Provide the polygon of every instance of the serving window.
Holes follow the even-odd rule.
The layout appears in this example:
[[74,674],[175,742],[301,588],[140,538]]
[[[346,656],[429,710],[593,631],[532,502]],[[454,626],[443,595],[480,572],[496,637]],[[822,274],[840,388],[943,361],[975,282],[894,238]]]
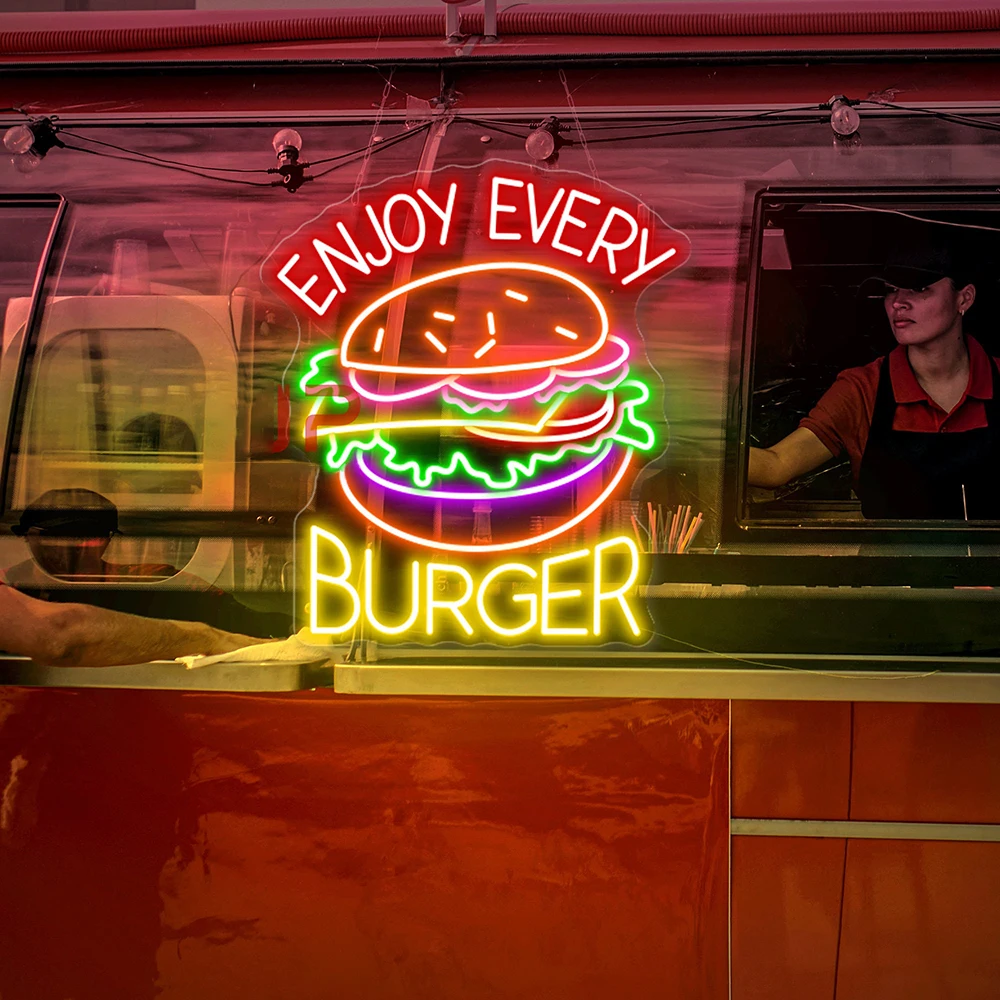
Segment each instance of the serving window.
[[[972,188],[884,189],[764,190],[757,195],[753,210],[751,264],[742,386],[743,394],[740,517],[743,527],[885,527],[966,528],[966,521],[992,521],[954,508],[950,516],[909,519],[865,516],[858,490],[859,456],[846,449],[780,486],[754,486],[751,448],[770,449],[801,427],[822,427],[814,407],[828,405],[824,396],[842,372],[871,364],[897,348],[882,276],[894,274],[893,262],[923,263],[930,245],[949,262],[933,266],[963,268],[961,281],[974,284],[975,302],[962,317],[963,332],[978,341],[991,358],[1000,348],[996,317],[1000,302],[1000,208],[995,191]],[[873,402],[869,399],[863,426],[873,419]]]

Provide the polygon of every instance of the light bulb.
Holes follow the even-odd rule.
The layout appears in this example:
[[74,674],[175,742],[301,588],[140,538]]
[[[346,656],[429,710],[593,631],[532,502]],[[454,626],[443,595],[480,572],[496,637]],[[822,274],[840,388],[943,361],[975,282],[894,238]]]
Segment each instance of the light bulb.
[[19,124],[8,129],[4,135],[3,144],[9,152],[17,154],[28,153],[35,141],[34,133],[27,124]]
[[280,158],[284,155],[295,160],[303,144],[301,136],[295,129],[286,128],[278,131],[271,140],[276,155]]
[[525,151],[531,159],[540,162],[549,160],[556,153],[556,135],[558,131],[558,121],[551,117],[528,135],[525,141]]
[[19,173],[26,174],[33,172],[39,165],[42,161],[42,157],[35,153],[29,151],[11,156],[11,161],[14,167]]
[[847,137],[856,133],[860,125],[860,116],[855,108],[842,99],[832,99],[831,104],[831,112],[830,121],[833,131],[839,136]]

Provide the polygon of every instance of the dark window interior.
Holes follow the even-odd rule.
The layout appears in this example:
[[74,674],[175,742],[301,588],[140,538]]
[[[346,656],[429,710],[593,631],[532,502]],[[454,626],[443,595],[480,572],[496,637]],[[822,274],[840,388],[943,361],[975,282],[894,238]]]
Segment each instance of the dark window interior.
[[[829,193],[810,195],[765,193],[758,198],[753,241],[757,267],[752,305],[746,439],[754,446],[769,447],[793,431],[843,369],[865,364],[891,351],[895,344],[880,295],[866,292],[861,283],[880,271],[894,242],[914,217],[941,223],[973,263],[977,298],[965,321],[965,329],[993,355],[1000,353],[1000,200],[996,193]],[[776,491],[747,487],[743,515],[747,521],[841,520],[858,522],[861,508],[852,491],[851,470],[845,453]]]

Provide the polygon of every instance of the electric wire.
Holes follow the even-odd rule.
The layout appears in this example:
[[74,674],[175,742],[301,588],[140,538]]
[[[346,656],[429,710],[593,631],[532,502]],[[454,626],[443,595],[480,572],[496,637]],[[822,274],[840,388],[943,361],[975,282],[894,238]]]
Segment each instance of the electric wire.
[[[809,124],[809,119],[793,118],[783,119],[775,116],[813,112],[820,114],[829,110],[826,104],[773,109],[746,115],[730,115],[722,119],[716,116],[694,116],[665,122],[662,130],[648,132],[627,124],[609,123],[586,125],[576,121],[575,137],[568,136],[562,141],[571,146],[589,143],[636,142],[654,139],[719,134],[756,128],[767,128]],[[257,187],[281,187],[282,181],[259,181],[218,175],[223,174],[271,175],[277,172],[271,168],[239,168],[202,165],[156,155],[56,127],[55,131],[62,136],[115,151],[103,152],[83,146],[64,143],[65,148],[127,162],[148,164],[226,183]],[[333,165],[310,178],[316,180],[363,157],[391,148],[412,136],[422,134],[433,122],[427,121],[381,141],[301,164],[305,168],[326,163]],[[1000,131],[1000,122],[942,111],[875,100],[862,100],[853,104],[932,117],[945,122],[990,132]],[[522,140],[539,126],[460,115],[454,121],[486,129]],[[593,132],[615,132],[615,135],[594,135]],[[23,113],[17,107],[0,110]]]
[[[277,185],[269,182],[261,182],[209,175],[197,169],[171,165],[164,163],[154,164],[162,169],[172,170],[214,181],[248,187],[272,187]],[[75,151],[123,162],[136,163],[150,165],[148,161],[87,148],[66,143],[63,148]]]
[[[237,168],[214,166],[166,158],[142,151],[133,149],[63,129],[58,129],[59,134],[81,141],[103,146],[127,155],[132,158],[131,162],[142,162],[146,161],[167,167],[191,171],[203,176],[207,172],[267,175],[276,172],[265,168]],[[304,163],[302,167],[311,167],[316,165],[339,161],[347,161],[354,157],[365,154],[371,147],[373,153],[381,146],[394,145],[396,141],[421,131],[430,123],[425,123],[393,136],[372,147],[370,143],[352,150]],[[81,151],[81,147],[66,146]]]
[[[828,110],[824,105],[813,105],[771,109],[771,110],[749,114],[730,114],[723,119],[727,122],[753,121],[783,114],[809,112],[820,112]],[[718,122],[720,119],[718,115],[702,115],[693,117],[679,118],[665,118],[659,121],[652,119],[644,119],[644,123],[667,126],[672,124],[681,125]],[[484,127],[499,127],[500,123],[493,120],[467,115],[460,115],[455,119]],[[631,127],[620,123],[610,123],[598,124],[587,124],[587,131],[610,130],[618,130]],[[537,128],[540,124],[507,122],[502,123],[509,127],[522,127],[530,132]]]
[[199,164],[165,158],[139,150],[135,150],[89,136],[76,133],[63,129],[57,129],[58,133],[77,140],[91,143],[109,148],[164,165],[184,167],[199,170],[205,169],[224,172],[237,173],[249,173],[258,174],[267,172],[266,168],[246,168],[212,167]]
[[650,629],[649,634],[689,648],[698,652],[736,663],[776,670],[781,670],[799,673],[806,673],[840,679],[850,680],[859,679],[879,681],[913,680],[927,678],[943,672],[939,669],[922,672],[902,671],[865,677],[861,671],[848,674],[810,668],[749,658],[701,646],[683,639]]
[[432,122],[425,122],[375,143],[370,142],[353,150],[327,157],[308,161],[310,167],[362,155],[371,149],[373,153],[389,144],[393,146],[396,142],[415,134],[419,134],[429,126]]
[[[123,151],[119,153],[110,153],[64,142],[64,148],[74,151],[111,159],[121,162],[138,163],[176,171],[210,180],[247,187],[270,188],[282,186],[280,181],[254,181],[238,178],[217,176],[205,172],[204,168],[164,160],[163,158],[155,158],[151,161],[140,153],[134,156],[122,154],[135,152],[123,147],[111,147]],[[339,161],[329,168],[315,175],[312,179],[318,179],[364,156],[369,151],[366,147],[318,162],[328,162],[334,159]],[[408,138],[425,130],[431,123],[425,123],[414,128],[385,140],[373,146],[371,151],[373,155],[386,148],[390,148]],[[267,170],[247,171],[267,175]],[[69,137],[72,133],[62,132]]]
[[863,104],[872,104],[876,107],[888,108],[894,110],[922,114],[945,121],[982,129],[986,131],[1000,131],[1000,123],[939,110],[905,106],[883,101],[864,101]]
[[[432,125],[428,122],[415,127],[408,131],[397,135],[372,146],[372,155],[385,149],[397,145],[416,134],[420,134]],[[348,164],[364,157],[368,149],[366,149],[352,154],[351,159],[342,161],[314,175],[312,179],[317,180]]]
[[[692,135],[704,135],[746,130],[758,128],[767,129],[792,126],[800,126],[804,122],[797,120],[770,120],[766,121],[757,121],[740,124],[721,126],[711,128],[691,129],[651,133],[640,135],[610,136],[587,139],[591,144],[611,142],[618,142]],[[570,144],[575,144],[575,140],[570,140]]]
[[868,206],[854,203],[842,202],[823,202],[825,207],[847,208],[858,211],[893,215],[920,222],[957,228],[978,230],[990,232],[1000,232],[1000,227],[932,218],[925,216],[920,216],[897,209],[877,206]]

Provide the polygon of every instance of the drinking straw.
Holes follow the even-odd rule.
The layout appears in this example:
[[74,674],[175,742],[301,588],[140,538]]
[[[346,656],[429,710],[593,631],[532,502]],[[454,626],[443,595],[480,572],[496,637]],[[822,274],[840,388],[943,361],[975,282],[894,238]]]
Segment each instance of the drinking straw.
[[655,552],[656,550],[657,529],[656,522],[656,516],[651,502],[647,502],[648,521],[649,525],[650,551]]
[[673,512],[668,510],[660,530],[661,534],[661,547],[660,551],[669,552],[669,543],[668,541],[670,533],[673,529]]
[[675,539],[680,523],[680,517],[681,507],[679,504],[672,520],[669,537],[667,543],[667,551],[669,552],[673,551]]
[[680,547],[681,543],[685,537],[690,524],[691,506],[687,504],[684,509],[683,521],[679,531],[678,544],[677,551],[680,551]]
[[640,534],[639,525],[634,514],[630,515],[632,527],[641,551],[646,551]]
[[703,522],[702,515],[700,511],[693,521],[678,548],[679,553],[687,550],[701,526]]
[[699,517],[693,525],[690,535],[685,546],[685,552],[689,551],[699,531],[703,524],[703,520]]

